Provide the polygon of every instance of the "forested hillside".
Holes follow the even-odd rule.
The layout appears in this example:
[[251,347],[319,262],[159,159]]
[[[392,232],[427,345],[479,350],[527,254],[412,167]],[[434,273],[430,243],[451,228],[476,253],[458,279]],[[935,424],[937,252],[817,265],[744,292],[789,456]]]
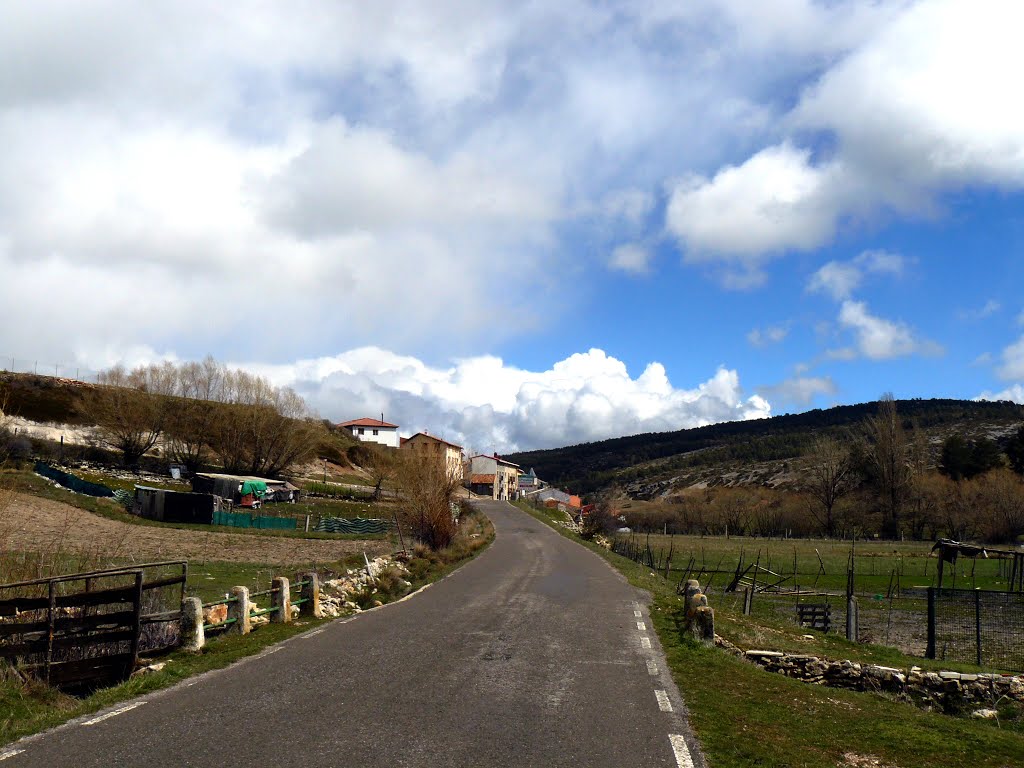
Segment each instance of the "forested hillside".
[[[833,435],[841,439],[857,432],[867,417],[877,413],[877,403],[873,402],[784,415],[761,420],[729,422],[673,432],[643,434],[546,450],[521,452],[508,455],[508,459],[525,467],[534,467],[541,478],[585,494],[613,484],[626,484],[651,480],[694,467],[721,467],[722,471],[732,471],[738,464],[793,459],[804,455],[818,436]],[[969,436],[993,427],[1014,425],[1024,421],[1024,406],[1009,402],[982,402],[946,399],[913,399],[897,401],[897,408],[906,430],[919,429],[939,437],[957,430]]]

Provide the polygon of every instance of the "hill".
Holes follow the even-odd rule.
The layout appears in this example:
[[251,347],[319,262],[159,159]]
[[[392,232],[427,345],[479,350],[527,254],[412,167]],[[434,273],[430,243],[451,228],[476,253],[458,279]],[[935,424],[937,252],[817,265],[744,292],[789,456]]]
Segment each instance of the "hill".
[[[671,432],[642,434],[558,448],[509,454],[506,458],[524,467],[534,467],[541,478],[583,494],[616,484],[625,486],[632,496],[640,498],[656,495],[658,488],[673,485],[757,483],[775,485],[786,482],[786,474],[792,471],[791,463],[805,454],[815,437],[826,433],[845,438],[858,431],[865,418],[876,413],[877,403],[873,402],[783,415],[761,420],[729,422]],[[922,429],[934,446],[954,431],[970,436],[985,435],[999,438],[1024,422],[1024,406],[1009,402],[982,402],[948,399],[914,399],[897,401],[897,407],[907,429]]]

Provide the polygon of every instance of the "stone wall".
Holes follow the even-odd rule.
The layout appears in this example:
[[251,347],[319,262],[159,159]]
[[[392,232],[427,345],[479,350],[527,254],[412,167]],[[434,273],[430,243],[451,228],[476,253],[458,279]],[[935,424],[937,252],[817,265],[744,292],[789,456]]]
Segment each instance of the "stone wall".
[[932,672],[913,666],[906,670],[854,662],[848,660],[834,661],[811,655],[795,654],[764,650],[743,650],[717,635],[716,645],[767,670],[812,684],[862,691],[886,693],[924,708],[940,710],[952,714],[971,712],[980,717],[996,716],[991,708],[1001,699],[1024,704],[1024,675],[971,674],[948,671]]

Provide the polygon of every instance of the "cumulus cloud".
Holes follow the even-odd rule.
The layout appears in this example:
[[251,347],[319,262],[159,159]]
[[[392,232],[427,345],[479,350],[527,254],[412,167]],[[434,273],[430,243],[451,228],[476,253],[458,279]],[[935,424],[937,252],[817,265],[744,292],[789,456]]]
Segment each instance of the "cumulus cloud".
[[763,347],[782,342],[788,335],[789,331],[788,327],[781,325],[776,325],[763,328],[753,328],[747,335],[747,340],[752,346],[759,347]]
[[838,301],[851,298],[854,292],[862,283],[866,273],[885,273],[898,276],[903,271],[905,260],[901,255],[885,251],[872,250],[863,252],[853,259],[845,262],[831,261],[824,265],[811,276],[807,286],[808,292],[826,294]]
[[1020,384],[1015,384],[999,392],[986,391],[977,396],[975,400],[1000,401],[1009,401],[1024,404],[1024,385]]
[[[861,219],[885,211],[926,215],[934,211],[942,193],[969,185],[991,185],[1012,190],[1024,187],[1024,107],[1006,95],[1016,90],[1016,73],[1024,67],[1024,53],[1015,34],[1024,20],[1024,7],[991,1],[971,5],[951,1],[889,5],[890,19],[874,27],[821,74],[786,117],[788,138],[759,150],[742,163],[725,165],[714,175],[689,178],[672,188],[665,229],[678,237],[688,260],[743,262],[752,270],[773,254],[816,247],[830,241],[844,221]],[[827,150],[817,156],[794,140],[794,136],[824,138]]]
[[726,166],[711,178],[692,176],[681,180],[672,187],[666,214],[666,227],[684,246],[686,259],[691,262],[713,261],[724,258],[756,266],[759,257],[792,248],[806,250],[821,245],[831,233],[837,211],[830,177],[836,170],[829,166],[816,167],[810,164],[810,152],[785,143],[761,151],[739,166]]
[[1002,351],[1001,358],[1001,362],[997,370],[999,377],[1005,380],[1024,380],[1024,336],[1012,344],[1008,346]]
[[364,347],[334,356],[300,361],[286,365],[247,364],[243,366],[267,376],[277,384],[293,386],[324,416],[337,420],[382,413],[409,434],[423,428],[479,450],[510,450],[556,446],[642,432],[673,430],[732,420],[769,417],[770,403],[759,395],[744,396],[737,372],[723,367],[704,382],[686,390],[672,386],[662,365],[652,361],[638,377],[631,377],[624,363],[598,349],[572,355],[544,371],[530,371],[511,366],[493,355],[461,359],[444,368],[430,366],[415,357],[398,355],[380,348]]
[[635,274],[647,274],[650,270],[650,254],[647,248],[638,244],[623,244],[613,250],[609,264],[611,268],[622,271]]
[[[917,338],[909,326],[902,322],[889,320],[871,314],[865,302],[846,300],[841,305],[838,320],[841,327],[853,332],[856,342],[856,350],[861,356],[874,360],[884,360],[914,354],[940,355],[943,349],[933,342]],[[849,357],[849,353],[845,350],[842,355],[836,354],[837,358]]]

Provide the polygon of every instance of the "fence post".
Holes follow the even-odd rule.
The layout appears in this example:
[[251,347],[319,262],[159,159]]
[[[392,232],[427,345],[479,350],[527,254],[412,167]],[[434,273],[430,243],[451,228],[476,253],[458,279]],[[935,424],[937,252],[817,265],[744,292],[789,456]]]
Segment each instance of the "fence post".
[[974,592],[975,602],[976,643],[976,658],[978,667],[982,666],[982,646],[981,623],[980,590],[976,588]]
[[180,629],[181,645],[183,650],[194,653],[200,652],[205,643],[205,635],[203,626],[202,607],[201,599],[195,597],[190,597],[182,600]]
[[746,587],[744,592],[743,615],[750,615],[752,610],[753,591],[750,587]]
[[300,598],[307,601],[300,605],[300,616],[310,616],[314,618],[321,618],[321,612],[319,602],[319,589],[318,576],[314,571],[309,573],[303,574],[299,577],[304,583],[300,592]]
[[847,602],[846,625],[846,635],[847,639],[857,643],[858,639],[858,606],[856,597],[850,597]]
[[143,589],[144,577],[143,571],[141,569],[136,572],[135,577],[134,594],[133,599],[134,603],[133,608],[134,614],[132,623],[133,635],[130,645],[130,652],[131,658],[126,673],[128,676],[133,672],[138,659],[138,654],[140,642]]
[[936,659],[936,620],[935,587],[929,586],[927,592],[927,633],[926,658],[931,659]]
[[236,586],[231,588],[230,592],[235,601],[228,603],[228,619],[236,619],[233,623],[228,625],[226,632],[232,634],[248,634],[251,628],[250,619],[250,605],[248,588],[243,586]]
[[271,594],[271,606],[275,609],[270,615],[271,622],[276,623],[288,623],[291,619],[291,612],[290,583],[288,578],[284,577],[275,577],[272,581],[272,587],[275,591]]
[[54,641],[55,627],[55,611],[56,605],[55,582],[51,579],[48,583],[47,637],[47,644],[45,664],[45,682],[49,686]]

